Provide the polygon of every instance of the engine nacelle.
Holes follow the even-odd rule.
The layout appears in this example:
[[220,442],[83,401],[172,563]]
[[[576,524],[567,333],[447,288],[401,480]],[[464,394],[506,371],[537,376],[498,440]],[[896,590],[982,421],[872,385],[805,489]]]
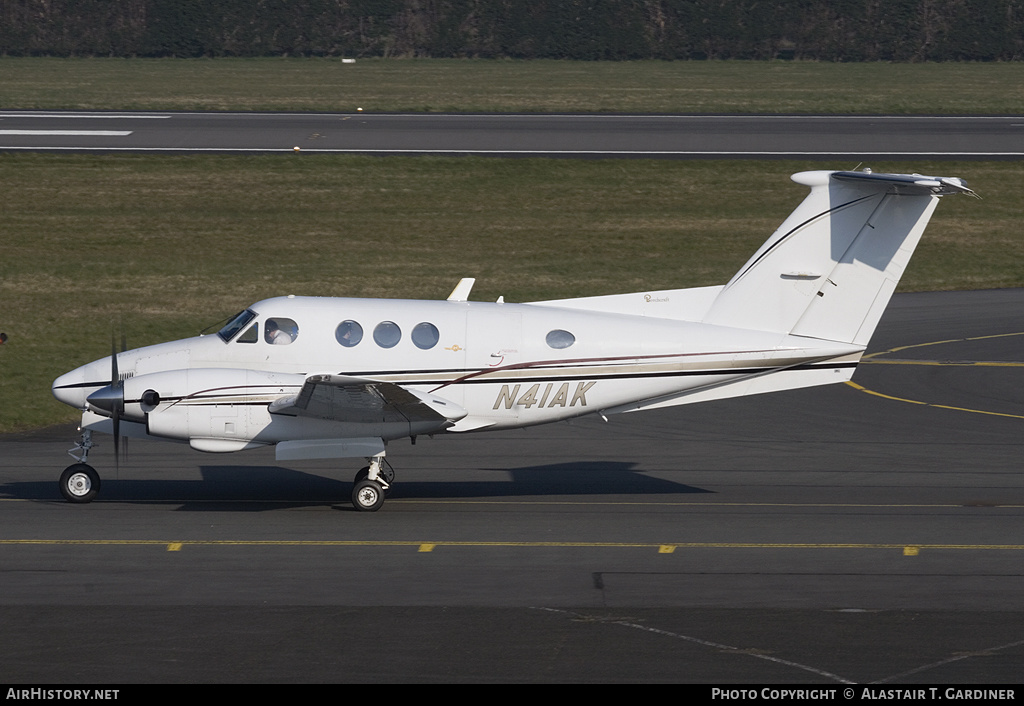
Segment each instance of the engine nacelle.
[[124,418],[145,423],[149,435],[172,439],[189,440],[193,447],[201,451],[226,452],[261,446],[251,439],[272,422],[268,404],[284,396],[296,394],[304,382],[304,375],[272,373],[242,369],[203,368],[167,371],[136,376],[124,381]]

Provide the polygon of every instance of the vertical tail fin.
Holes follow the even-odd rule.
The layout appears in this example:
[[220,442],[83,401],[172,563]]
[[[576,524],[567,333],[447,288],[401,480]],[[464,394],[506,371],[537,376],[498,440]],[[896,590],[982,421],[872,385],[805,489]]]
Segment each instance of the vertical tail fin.
[[809,195],[721,291],[704,318],[705,323],[771,331],[866,346],[940,198],[948,193],[973,193],[961,179],[861,172],[811,171],[792,175],[795,182],[812,187]]

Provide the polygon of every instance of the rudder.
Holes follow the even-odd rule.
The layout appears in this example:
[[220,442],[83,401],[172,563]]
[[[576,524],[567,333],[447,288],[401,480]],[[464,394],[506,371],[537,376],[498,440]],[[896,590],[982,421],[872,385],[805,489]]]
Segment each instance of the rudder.
[[793,181],[812,187],[807,197],[723,289],[704,317],[704,323],[760,330],[866,345],[942,195],[970,191],[960,179],[860,172],[813,171],[794,174]]

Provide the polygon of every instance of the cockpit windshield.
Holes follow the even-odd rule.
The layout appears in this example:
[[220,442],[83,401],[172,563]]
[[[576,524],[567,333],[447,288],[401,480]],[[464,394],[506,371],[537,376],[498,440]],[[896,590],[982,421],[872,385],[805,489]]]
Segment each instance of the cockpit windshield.
[[247,309],[232,318],[230,322],[221,329],[217,334],[227,343],[258,315],[254,312]]

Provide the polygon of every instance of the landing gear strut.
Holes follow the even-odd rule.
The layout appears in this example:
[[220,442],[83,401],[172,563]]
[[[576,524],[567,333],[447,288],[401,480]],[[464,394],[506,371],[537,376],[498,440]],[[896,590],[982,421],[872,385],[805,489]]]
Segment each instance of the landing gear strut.
[[368,459],[370,464],[359,471],[355,476],[352,494],[352,503],[357,510],[371,512],[377,511],[382,506],[394,480],[394,470],[384,459],[382,454]]
[[66,468],[61,475],[59,482],[60,491],[65,500],[72,503],[90,503],[100,491],[101,483],[99,475],[94,468],[86,463],[90,449],[94,447],[91,437],[92,431],[85,428],[82,432],[81,440],[75,443],[75,447],[67,452],[78,462]]

